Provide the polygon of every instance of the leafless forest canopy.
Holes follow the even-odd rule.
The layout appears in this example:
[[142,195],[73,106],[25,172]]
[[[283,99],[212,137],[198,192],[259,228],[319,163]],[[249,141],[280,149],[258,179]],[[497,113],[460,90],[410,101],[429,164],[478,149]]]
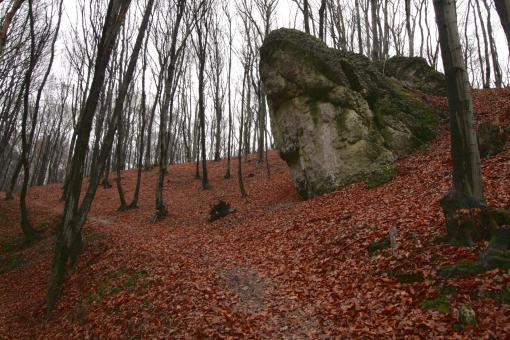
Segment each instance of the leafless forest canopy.
[[[394,55],[421,56],[437,68],[442,67],[432,2],[423,0],[391,0],[314,1],[292,0],[186,1],[179,19],[180,0],[154,2],[132,79],[128,85],[112,147],[104,164],[105,186],[111,171],[136,167],[141,163],[146,170],[159,163],[164,150],[165,163],[196,162],[203,147],[206,159],[219,159],[243,153],[258,152],[259,161],[263,161],[264,151],[272,145],[263,89],[258,74],[258,50],[265,36],[273,29],[285,26],[308,31],[332,47],[364,54],[372,58],[385,59]],[[0,189],[9,192],[19,190],[27,172],[29,186],[63,182],[76,140],[76,126],[92,84],[96,56],[108,5],[107,1],[71,1],[49,0],[30,2],[20,0],[1,2],[2,35],[0,55]],[[466,65],[472,87],[501,87],[508,83],[508,55],[505,38],[494,4],[491,0],[466,0],[458,2],[458,22]],[[148,1],[132,1],[126,14],[106,69],[86,154],[84,174],[88,175],[95,166],[109,126],[115,123],[112,115],[121,89]],[[22,151],[25,142],[28,167],[23,167]],[[244,125],[240,134],[241,119]]]

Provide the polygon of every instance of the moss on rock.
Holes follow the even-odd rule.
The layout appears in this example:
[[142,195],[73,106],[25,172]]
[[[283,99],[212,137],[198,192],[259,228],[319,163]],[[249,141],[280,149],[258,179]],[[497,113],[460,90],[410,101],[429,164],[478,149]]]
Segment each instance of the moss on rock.
[[389,237],[385,237],[381,239],[373,242],[369,244],[368,249],[370,256],[374,255],[378,250],[380,250],[390,248],[391,245]]
[[397,170],[392,166],[385,166],[367,176],[366,182],[365,184],[365,188],[370,189],[374,188],[391,181],[396,176],[397,172]]
[[418,57],[412,57],[396,56],[378,64],[379,68],[385,75],[396,78],[405,86],[431,95],[440,96],[446,96],[446,79],[444,75],[430,66],[424,58]]
[[435,136],[439,120],[432,107],[407,91],[396,81],[382,75],[377,66],[364,56],[329,48],[321,41],[300,31],[289,29],[279,29],[268,34],[261,49],[260,75],[266,89],[271,117],[271,125],[277,148],[290,167],[296,189],[305,198],[325,193],[366,178],[371,174],[379,175],[380,170],[399,158],[412,152]]
[[485,271],[485,269],[479,262],[470,260],[462,260],[455,264],[447,265],[440,267],[437,271],[438,275],[445,278],[454,277],[465,277],[475,275],[481,273]]

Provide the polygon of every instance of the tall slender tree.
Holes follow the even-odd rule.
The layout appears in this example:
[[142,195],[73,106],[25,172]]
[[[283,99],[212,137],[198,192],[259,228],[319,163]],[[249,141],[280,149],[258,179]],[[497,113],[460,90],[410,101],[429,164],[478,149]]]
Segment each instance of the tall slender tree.
[[110,61],[111,56],[118,34],[130,5],[131,0],[110,0],[104,20],[100,41],[97,49],[93,80],[84,106],[80,114],[77,126],[77,137],[71,164],[71,169],[68,175],[68,191],[66,195],[63,213],[56,236],[55,250],[49,287],[47,303],[51,310],[58,301],[61,294],[63,281],[65,276],[68,263],[74,264],[82,247],[81,230],[77,224],[78,207],[81,191],[83,177],[84,163],[94,116],[104,82],[106,69]]
[[159,150],[159,168],[158,179],[156,189],[156,211],[152,219],[154,222],[166,216],[168,212],[164,203],[163,192],[164,179],[167,169],[167,156],[168,152],[166,140],[168,139],[167,132],[168,119],[170,107],[170,103],[173,102],[172,97],[178,56],[177,40],[182,19],[184,15],[186,4],[186,0],[178,0],[176,17],[171,32],[171,43],[168,58],[168,66],[166,72],[166,79],[164,85],[163,103],[161,104],[160,113]]
[[196,20],[196,40],[194,45],[197,56],[198,68],[198,111],[200,123],[201,144],[202,168],[202,189],[208,189],[209,185],[207,167],[205,121],[205,77],[204,77],[208,48],[208,42],[210,23],[210,10],[208,1],[206,1],[204,7],[203,5]]
[[7,37],[8,31],[14,17],[25,1],[26,0],[13,0],[9,10],[4,17],[1,23],[0,32],[0,57],[1,57],[4,51],[7,39]]
[[494,0],[495,5],[500,21],[505,33],[507,41],[508,48],[510,53],[510,0]]

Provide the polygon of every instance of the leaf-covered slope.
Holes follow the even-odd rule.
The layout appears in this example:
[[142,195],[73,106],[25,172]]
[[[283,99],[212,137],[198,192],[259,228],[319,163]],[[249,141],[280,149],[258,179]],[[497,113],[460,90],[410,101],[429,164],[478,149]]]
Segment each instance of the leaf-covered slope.
[[[244,337],[260,338],[345,336],[355,338],[384,338],[416,335],[422,337],[462,335],[469,337],[490,336],[507,339],[510,335],[510,308],[504,294],[510,281],[510,274],[499,270],[446,281],[435,272],[442,265],[477,256],[477,249],[461,249],[434,243],[433,239],[445,231],[438,200],[450,185],[450,165],[448,133],[444,125],[437,139],[416,154],[398,161],[396,178],[374,189],[366,189],[364,183],[357,183],[334,193],[302,202],[294,190],[286,165],[275,153],[270,153],[271,179],[267,178],[265,166],[256,166],[255,161],[243,165],[249,197],[247,203],[240,199],[236,179],[223,180],[225,162],[209,163],[212,190],[200,191],[200,182],[193,179],[194,164],[171,166],[165,190],[170,216],[158,224],[147,224],[152,214],[156,171],[144,173],[140,210],[118,213],[116,191],[100,189],[85,230],[87,245],[77,268],[66,282],[63,298],[56,311],[46,318],[43,303],[51,257],[52,240],[47,238],[28,249],[18,251],[3,247],[19,235],[15,203],[0,201],[1,256],[10,260],[19,252],[22,260],[0,276],[0,338],[121,338]],[[504,207],[510,206],[510,149],[482,162],[488,200],[493,206]],[[503,123],[510,123],[510,90],[490,91],[474,91],[476,113],[479,120],[499,117]],[[48,222],[60,209],[60,185],[32,188],[29,199],[32,216],[39,222]],[[389,250],[380,250],[370,256],[368,246],[388,233],[394,227],[399,228],[397,257]],[[223,219],[207,223],[209,207],[219,199],[227,200],[237,211]],[[471,304],[477,316],[477,324],[459,330],[457,312],[462,304]],[[134,190],[135,171],[122,173],[128,195]],[[431,98],[437,106],[444,107],[445,99]],[[419,282],[401,283],[402,279],[417,278]]]

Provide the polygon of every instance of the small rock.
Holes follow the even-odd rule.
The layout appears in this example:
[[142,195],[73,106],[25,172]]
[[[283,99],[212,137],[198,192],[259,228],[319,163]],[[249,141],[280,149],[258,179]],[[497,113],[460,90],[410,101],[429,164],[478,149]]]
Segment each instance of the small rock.
[[471,306],[467,304],[464,304],[460,306],[459,311],[459,320],[462,324],[467,325],[471,325],[476,323],[476,314],[475,312]]

